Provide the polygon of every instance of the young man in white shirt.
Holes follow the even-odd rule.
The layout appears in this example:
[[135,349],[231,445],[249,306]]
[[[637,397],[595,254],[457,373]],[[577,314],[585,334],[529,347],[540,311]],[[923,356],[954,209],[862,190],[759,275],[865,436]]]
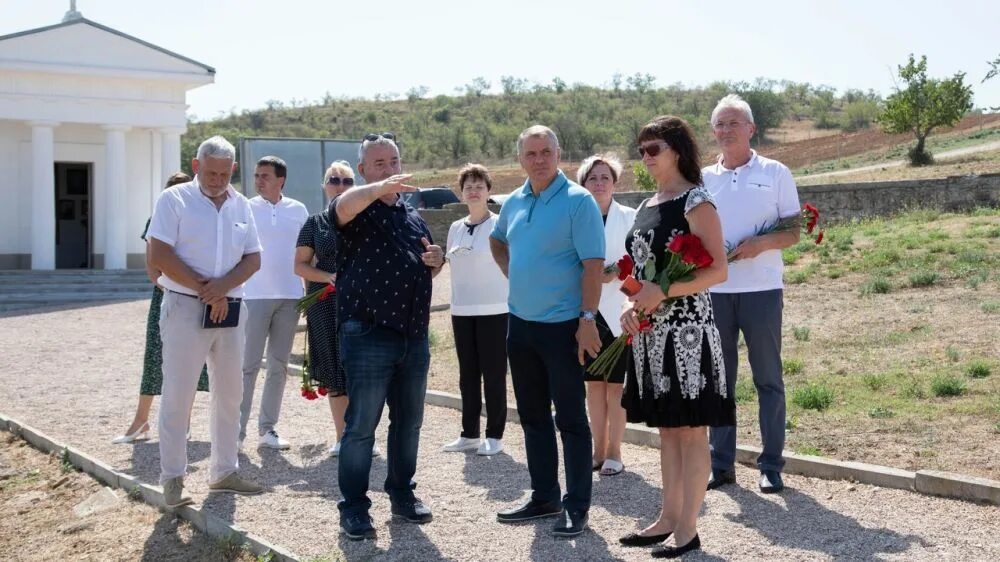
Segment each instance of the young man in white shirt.
[[240,423],[240,443],[241,449],[246,436],[256,381],[260,370],[266,343],[267,355],[267,372],[262,393],[258,418],[258,447],[285,450],[291,446],[276,431],[287,374],[288,361],[299,317],[296,305],[303,292],[301,279],[294,272],[294,258],[297,237],[309,214],[303,203],[282,195],[288,171],[286,163],[276,156],[265,156],[257,162],[254,175],[255,185],[259,195],[249,200],[262,247],[261,268],[246,282],[244,299],[248,312],[243,370],[243,394]]
[[192,163],[195,180],[166,189],[156,202],[148,233],[151,265],[162,272],[158,282],[165,292],[161,308],[160,327],[163,350],[163,385],[158,427],[161,474],[165,503],[171,509],[193,501],[183,494],[183,478],[187,470],[186,431],[201,367],[207,361],[211,392],[209,491],[249,495],[262,493],[262,486],[238,477],[239,408],[242,397],[242,371],[246,306],[241,301],[244,283],[260,266],[260,246],[249,202],[228,183],[235,168],[235,147],[219,135],[202,142]]
[[[720,333],[730,396],[735,392],[738,362],[738,337],[742,330],[746,343],[753,379],[759,397],[759,420],[764,449],[758,459],[760,490],[766,494],[783,490],[781,475],[785,434],[785,400],[780,352],[783,297],[783,264],[781,250],[799,242],[799,229],[760,235],[760,228],[800,213],[797,189],[789,169],[779,162],[760,156],[749,147],[755,128],[751,107],[736,94],[722,98],[712,113],[711,125],[722,154],[716,164],[702,169],[705,186],[715,198],[730,259],[727,281],[710,288],[716,322]],[[722,427],[710,429],[712,468],[708,489],[735,482],[736,427]]]

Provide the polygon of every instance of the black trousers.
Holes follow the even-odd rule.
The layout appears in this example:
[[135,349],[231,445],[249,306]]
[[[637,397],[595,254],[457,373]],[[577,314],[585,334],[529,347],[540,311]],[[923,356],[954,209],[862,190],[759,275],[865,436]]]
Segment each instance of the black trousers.
[[[558,475],[558,451],[555,429],[558,428],[563,446],[567,494],[561,500],[567,511],[587,511],[590,506],[592,491],[592,437],[586,411],[584,368],[579,364],[575,336],[579,321],[575,319],[566,322],[546,323],[527,321],[511,315],[508,339],[508,351],[518,412],[524,433],[527,460],[534,500],[557,502],[561,499]],[[555,408],[555,428],[552,414],[553,404]]]
[[502,440],[507,416],[506,386],[507,358],[506,342],[508,326],[508,313],[496,315],[478,316],[452,316],[455,343],[459,364],[459,384],[462,401],[462,437],[476,439],[480,437],[480,422],[483,388],[485,395],[487,418],[485,437]]

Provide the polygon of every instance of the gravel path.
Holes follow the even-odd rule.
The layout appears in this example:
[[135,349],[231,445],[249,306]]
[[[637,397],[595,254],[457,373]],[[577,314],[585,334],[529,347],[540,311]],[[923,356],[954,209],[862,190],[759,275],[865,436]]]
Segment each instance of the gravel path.
[[[272,542],[278,543],[305,557],[345,555],[348,560],[648,560],[646,549],[620,549],[616,539],[649,520],[657,511],[659,492],[658,450],[626,445],[624,451],[627,470],[623,475],[596,479],[590,531],[576,540],[556,540],[548,534],[552,521],[509,527],[494,522],[495,512],[523,498],[528,485],[521,430],[509,424],[506,442],[509,453],[490,458],[440,452],[440,445],[458,435],[459,411],[427,407],[417,476],[419,496],[434,508],[435,521],[422,527],[390,521],[387,497],[379,490],[386,471],[383,458],[372,465],[373,515],[380,534],[375,542],[351,543],[338,535],[336,461],[325,455],[333,431],[326,404],[300,399],[294,378],[289,380],[279,429],[294,445],[286,454],[253,451],[252,437],[242,463],[246,473],[267,485],[269,493],[251,498],[207,497],[207,396],[198,394],[193,419],[189,491],[212,510]],[[756,494],[753,471],[738,469],[739,486],[708,494],[700,529],[705,551],[691,559],[832,559],[1000,559],[1000,545],[995,538],[1000,512],[996,507],[928,497],[913,493],[788,475],[786,492],[776,497]],[[0,410],[149,482],[157,481],[158,455],[156,440],[131,447],[110,445],[109,440],[130,423],[138,389],[146,301],[0,318]],[[381,426],[379,440],[384,448],[385,425]]]

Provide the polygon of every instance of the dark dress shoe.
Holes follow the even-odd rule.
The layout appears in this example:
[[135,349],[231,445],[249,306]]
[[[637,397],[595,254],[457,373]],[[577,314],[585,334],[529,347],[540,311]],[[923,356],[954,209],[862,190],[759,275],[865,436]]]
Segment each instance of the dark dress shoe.
[[340,523],[344,533],[349,539],[354,540],[375,539],[376,533],[371,517],[366,513],[360,513],[342,517]]
[[778,493],[784,489],[783,482],[779,471],[765,470],[761,472],[761,477],[759,483],[760,491],[765,494]]
[[628,535],[619,539],[620,544],[627,547],[642,547],[660,543],[662,542],[671,536],[672,532],[668,532],[664,534],[650,535],[640,535],[637,533],[631,533]]
[[716,469],[712,469],[711,476],[707,485],[707,490],[712,490],[720,487],[726,484],[734,484],[736,481],[736,474],[735,469],[720,470]]
[[677,558],[691,551],[698,550],[701,548],[700,538],[697,534],[693,539],[683,546],[668,547],[664,547],[651,553],[653,558]]
[[533,500],[529,500],[524,504],[515,508],[499,512],[497,515],[497,521],[505,523],[512,523],[559,515],[562,511],[562,507],[560,502],[540,502]]
[[564,510],[563,514],[560,520],[553,529],[553,535],[557,537],[573,537],[581,534],[586,529],[588,522],[588,514],[584,511],[574,511]]
[[421,524],[430,522],[432,519],[432,511],[427,507],[418,499],[415,497],[409,500],[392,503],[391,510],[393,517],[400,518],[412,523]]

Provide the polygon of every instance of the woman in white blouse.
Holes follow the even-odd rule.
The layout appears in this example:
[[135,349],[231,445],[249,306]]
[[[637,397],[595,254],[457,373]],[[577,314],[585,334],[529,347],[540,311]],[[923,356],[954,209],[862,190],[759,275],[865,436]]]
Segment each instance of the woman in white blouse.
[[[625,412],[621,404],[626,365],[626,353],[620,359],[607,379],[590,374],[586,374],[588,407],[593,438],[593,466],[601,475],[610,476],[619,474],[625,469],[622,461],[621,448],[626,422]],[[598,154],[584,160],[577,172],[577,181],[593,195],[599,206],[605,223],[606,254],[605,259],[606,266],[614,264],[626,254],[625,238],[634,221],[636,210],[618,204],[613,197],[616,185],[624,168],[616,156],[609,154]],[[626,297],[619,289],[621,284],[616,273],[609,273],[604,276],[597,323],[603,346],[607,347],[621,333],[620,316]]]
[[[507,402],[506,379],[507,365],[506,342],[508,318],[508,282],[491,255],[489,237],[497,217],[486,207],[493,180],[485,166],[470,164],[459,170],[458,185],[461,199],[468,207],[470,215],[453,223],[448,232],[446,258],[450,265],[451,285],[451,310],[455,344],[459,362],[459,383],[462,402],[462,431],[458,439],[445,445],[444,450],[450,452],[476,450],[479,455],[492,455],[503,451],[502,438],[506,422]],[[485,396],[487,419],[484,439],[480,441],[480,419],[483,393]]]

